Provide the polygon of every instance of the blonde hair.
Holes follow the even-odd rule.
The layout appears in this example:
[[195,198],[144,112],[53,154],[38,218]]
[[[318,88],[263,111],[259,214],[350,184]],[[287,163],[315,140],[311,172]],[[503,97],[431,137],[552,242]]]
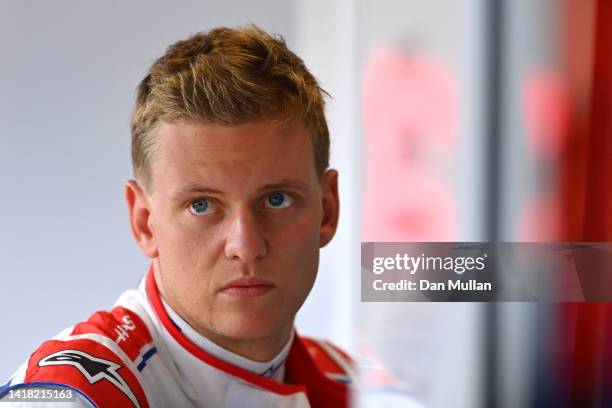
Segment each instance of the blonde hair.
[[236,29],[218,28],[196,34],[169,47],[164,55],[153,63],[148,74],[138,86],[136,104],[131,118],[132,160],[134,177],[146,186],[149,182],[151,160],[155,148],[154,131],[160,123],[194,122],[233,125],[257,120],[274,119],[301,122],[308,128],[312,136],[315,167],[320,178],[328,167],[329,157],[329,133],[324,113],[325,103],[323,90],[298,56],[288,49],[282,37],[270,35],[253,24]]

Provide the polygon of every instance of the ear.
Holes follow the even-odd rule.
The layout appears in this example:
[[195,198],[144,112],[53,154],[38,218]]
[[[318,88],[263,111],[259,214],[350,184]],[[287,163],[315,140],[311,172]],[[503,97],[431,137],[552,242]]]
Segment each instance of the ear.
[[320,247],[327,245],[331,240],[335,234],[337,227],[339,216],[339,205],[338,182],[338,172],[332,169],[331,170],[327,170],[323,177],[322,184],[323,194],[322,201],[323,214],[320,231]]
[[152,259],[158,257],[158,251],[154,231],[152,227],[152,223],[150,207],[148,198],[146,194],[135,180],[129,180],[125,186],[125,197],[127,202],[129,213],[131,229],[136,242],[146,256]]

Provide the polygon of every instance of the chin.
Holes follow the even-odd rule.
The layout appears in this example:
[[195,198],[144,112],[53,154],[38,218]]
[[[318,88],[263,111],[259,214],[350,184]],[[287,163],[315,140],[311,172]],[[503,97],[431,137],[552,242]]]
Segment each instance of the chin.
[[289,322],[285,321],[277,317],[275,318],[267,314],[258,315],[253,313],[239,314],[234,313],[222,319],[215,326],[217,333],[226,337],[238,340],[260,339],[270,337],[275,335],[279,335]]

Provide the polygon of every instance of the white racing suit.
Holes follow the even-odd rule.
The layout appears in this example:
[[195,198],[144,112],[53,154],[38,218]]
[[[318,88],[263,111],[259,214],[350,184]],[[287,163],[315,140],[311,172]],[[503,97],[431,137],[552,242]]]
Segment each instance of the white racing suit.
[[129,290],[123,293],[112,310],[95,312],[88,320],[70,327],[51,340],[44,342],[0,389],[0,402],[0,407],[34,407],[47,406],[34,401],[44,401],[41,395],[30,394],[30,398],[25,401],[17,397],[27,397],[27,390],[63,390],[74,394],[71,401],[48,403],[49,407],[57,408],[108,407],[287,407],[348,407],[349,384],[353,377],[349,358],[340,350],[328,342],[304,338],[295,334],[280,355],[266,369],[265,364],[250,361],[220,348],[197,333],[173,312],[161,298],[153,275],[150,271],[137,290]]

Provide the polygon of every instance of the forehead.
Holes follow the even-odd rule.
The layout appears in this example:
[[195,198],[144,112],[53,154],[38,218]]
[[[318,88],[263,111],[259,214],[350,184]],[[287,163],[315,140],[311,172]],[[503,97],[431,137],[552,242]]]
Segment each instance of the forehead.
[[186,185],[201,184],[207,187],[221,190],[244,189],[253,189],[268,184],[291,178],[306,182],[316,177],[313,148],[310,134],[303,124],[280,124],[274,121],[259,121],[229,126],[217,124],[162,123],[156,131],[156,151],[151,170],[154,188],[160,187],[165,190]]

